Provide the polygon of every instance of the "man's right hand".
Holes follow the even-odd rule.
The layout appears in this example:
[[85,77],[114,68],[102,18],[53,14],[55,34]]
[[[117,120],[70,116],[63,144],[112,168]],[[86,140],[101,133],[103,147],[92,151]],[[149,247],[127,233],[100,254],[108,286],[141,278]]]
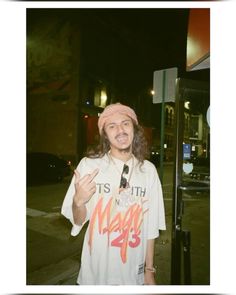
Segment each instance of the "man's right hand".
[[99,171],[99,170],[97,167],[91,174],[87,174],[82,177],[80,177],[80,173],[76,170],[74,171],[75,175],[75,181],[74,183],[75,187],[74,204],[78,207],[87,203],[96,191],[96,184],[94,180]]

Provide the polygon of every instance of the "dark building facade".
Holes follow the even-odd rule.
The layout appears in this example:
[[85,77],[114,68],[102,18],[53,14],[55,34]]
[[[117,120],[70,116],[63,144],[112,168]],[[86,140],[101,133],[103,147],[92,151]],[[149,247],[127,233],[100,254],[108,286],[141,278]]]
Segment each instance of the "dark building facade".
[[[153,72],[156,68],[157,61],[163,66],[159,55],[155,53],[155,47],[151,42],[152,31],[148,29],[141,30],[142,26],[132,22],[130,11],[116,10],[111,12],[106,10],[85,9],[27,9],[27,151],[50,152],[61,156],[76,163],[96,135],[96,121],[100,113],[107,104],[118,102],[127,104],[134,108],[139,118],[140,123],[144,126],[152,149],[160,151],[160,105],[153,105],[151,91]],[[165,148],[166,160],[173,160],[174,103],[165,105]],[[185,138],[187,143],[193,130],[191,126],[191,111],[186,109],[185,116]],[[186,9],[174,11],[171,16],[179,23],[181,19],[187,20]],[[148,16],[147,11],[141,11],[133,10],[134,20],[141,19],[142,15]],[[203,146],[204,137],[195,136],[194,142]],[[150,19],[156,13],[165,15],[165,11],[150,11]],[[164,43],[158,43],[159,48],[164,52]],[[175,58],[168,53],[168,62]],[[179,42],[184,43],[184,38],[179,35]],[[183,25],[184,29],[183,34],[187,33],[187,26]],[[177,49],[173,51],[176,55]],[[170,66],[167,62],[166,67]]]

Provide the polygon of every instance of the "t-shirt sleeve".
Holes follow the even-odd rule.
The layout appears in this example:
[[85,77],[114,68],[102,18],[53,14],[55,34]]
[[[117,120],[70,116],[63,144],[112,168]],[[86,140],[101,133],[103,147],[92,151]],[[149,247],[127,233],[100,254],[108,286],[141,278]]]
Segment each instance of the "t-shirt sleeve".
[[[74,221],[72,209],[73,197],[75,193],[75,185],[74,187],[75,176],[73,176],[73,177],[70,184],[64,199],[61,210],[61,214],[65,216],[68,220],[69,219],[72,224],[72,226],[71,235],[74,236],[78,235],[84,224],[88,221],[89,217],[89,210],[87,205],[86,204],[87,213],[86,218],[82,225],[78,225],[74,223]],[[83,168],[85,160],[86,159],[82,159],[76,169],[80,172],[81,175],[83,175]]]
[[151,166],[150,179],[149,177],[150,182],[149,199],[149,204],[148,225],[148,239],[153,239],[158,237],[159,235],[159,230],[164,230],[166,229],[164,205],[162,188],[159,177],[157,173],[155,166]]

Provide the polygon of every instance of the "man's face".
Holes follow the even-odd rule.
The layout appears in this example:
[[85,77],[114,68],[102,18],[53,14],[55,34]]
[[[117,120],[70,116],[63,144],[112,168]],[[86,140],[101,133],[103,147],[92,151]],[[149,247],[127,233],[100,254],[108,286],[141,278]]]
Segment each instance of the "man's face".
[[127,150],[131,148],[134,135],[134,131],[132,119],[127,116],[119,113],[116,113],[108,118],[105,124],[104,129],[108,138],[110,145],[111,150],[117,150],[122,151]]

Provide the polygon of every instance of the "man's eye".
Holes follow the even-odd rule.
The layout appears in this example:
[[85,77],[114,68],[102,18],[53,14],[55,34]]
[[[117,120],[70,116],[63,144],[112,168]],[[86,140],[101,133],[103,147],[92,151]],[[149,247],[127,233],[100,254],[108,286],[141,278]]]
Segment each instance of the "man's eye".
[[109,125],[108,127],[109,129],[113,129],[114,127],[114,125]]

